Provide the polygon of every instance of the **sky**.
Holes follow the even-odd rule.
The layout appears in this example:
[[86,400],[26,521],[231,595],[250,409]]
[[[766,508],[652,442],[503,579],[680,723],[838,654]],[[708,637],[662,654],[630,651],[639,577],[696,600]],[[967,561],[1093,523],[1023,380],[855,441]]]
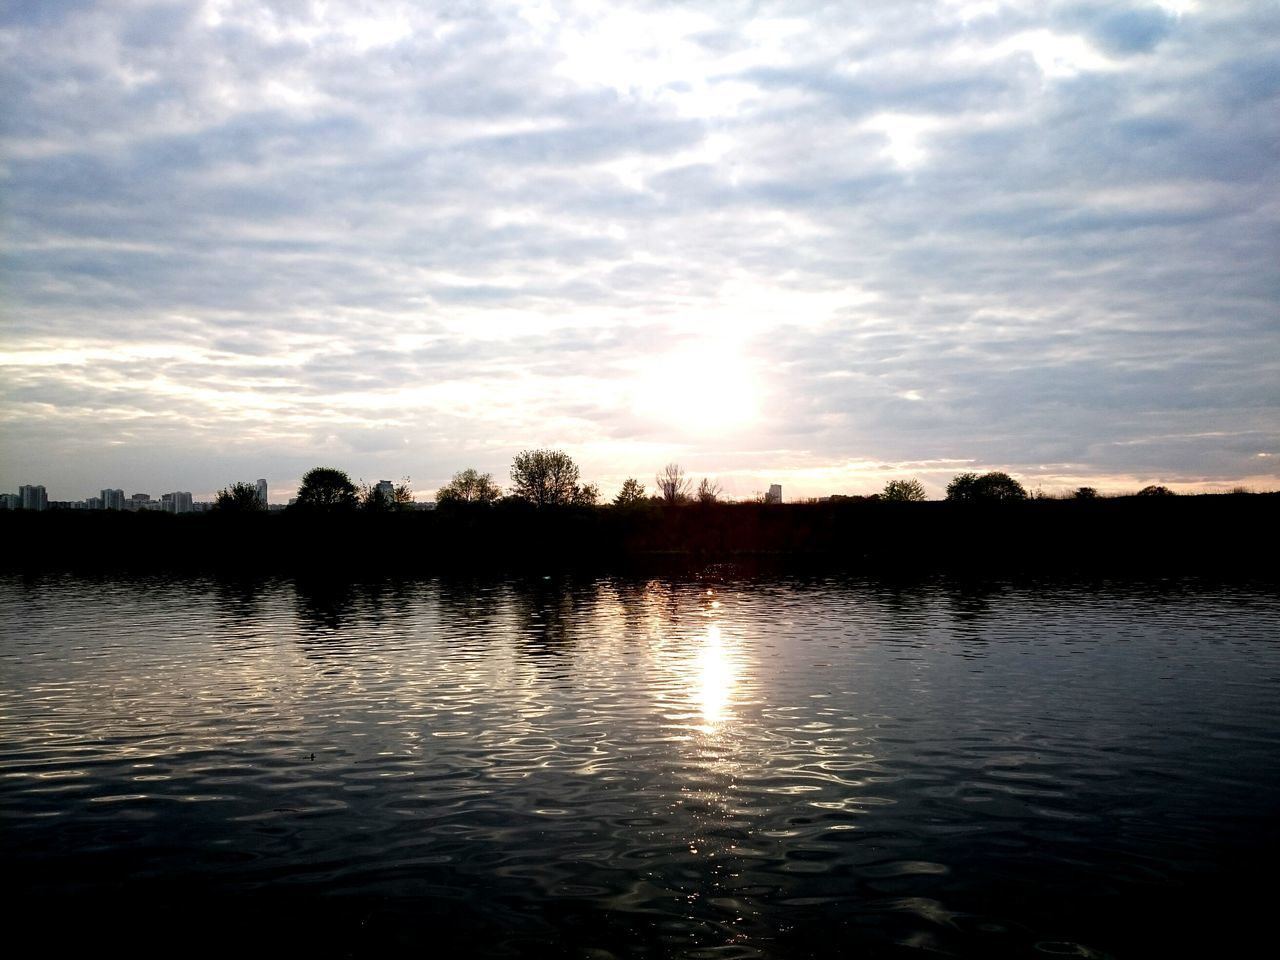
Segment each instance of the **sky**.
[[407,478],[421,500],[464,467],[491,472],[501,485],[521,449],[562,448],[609,498],[628,475],[647,483],[670,461],[744,499],[780,482],[786,498],[877,492],[888,479],[918,477],[934,497],[957,472],[1003,469],[1047,494],[1089,485],[1116,493],[1159,482],[1179,490],[1280,489],[1280,2],[1075,2],[480,2],[3,0],[0,24],[0,491],[43,482],[52,500],[189,489],[201,500],[231,482],[268,478],[272,501],[285,501],[310,466],[335,466],[364,481]]

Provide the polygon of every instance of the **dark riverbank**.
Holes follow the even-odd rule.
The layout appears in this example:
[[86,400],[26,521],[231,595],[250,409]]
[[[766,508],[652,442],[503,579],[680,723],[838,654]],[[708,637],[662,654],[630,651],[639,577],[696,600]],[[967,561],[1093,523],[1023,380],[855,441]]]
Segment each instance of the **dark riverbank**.
[[1280,493],[982,503],[850,501],[786,505],[742,504],[570,508],[540,511],[515,502],[489,507],[388,514],[315,515],[295,512],[247,516],[57,511],[0,513],[0,535],[5,545],[0,568],[11,571],[206,571],[259,573],[408,574],[462,571],[495,572],[680,570],[727,562],[751,569],[834,569],[905,574],[938,572],[1034,575],[1050,572],[1119,575],[1180,574],[1274,575],[1266,555],[1280,528]]

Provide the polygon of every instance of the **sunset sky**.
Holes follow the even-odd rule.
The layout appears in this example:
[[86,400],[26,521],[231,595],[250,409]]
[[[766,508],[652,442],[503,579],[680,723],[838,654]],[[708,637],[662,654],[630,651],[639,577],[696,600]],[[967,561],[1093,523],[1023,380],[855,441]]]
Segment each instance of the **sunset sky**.
[[959,470],[1008,469],[1032,488],[1280,489],[1280,2],[1037,2],[471,3],[46,1],[0,5],[0,493],[43,482],[52,500],[91,497],[104,487],[208,496],[230,482],[265,477],[283,501],[309,466],[335,465],[364,480],[408,478],[421,499],[466,466],[492,472],[501,484],[520,449],[553,446],[569,452],[608,498],[630,474],[647,483],[670,460],[744,498],[780,482],[787,497],[877,491],[887,479],[917,476],[936,497]]

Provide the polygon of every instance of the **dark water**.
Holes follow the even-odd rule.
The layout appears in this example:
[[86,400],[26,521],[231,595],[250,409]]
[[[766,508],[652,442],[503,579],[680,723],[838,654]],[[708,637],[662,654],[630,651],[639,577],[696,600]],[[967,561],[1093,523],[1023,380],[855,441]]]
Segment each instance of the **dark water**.
[[1280,865],[1280,597],[1273,589],[1199,584],[892,587],[847,581],[561,581],[352,585],[70,579],[0,580],[0,811],[12,933],[121,942],[156,952],[295,946],[323,956],[400,954],[745,957],[837,956],[1096,957],[1227,955],[1270,929]]

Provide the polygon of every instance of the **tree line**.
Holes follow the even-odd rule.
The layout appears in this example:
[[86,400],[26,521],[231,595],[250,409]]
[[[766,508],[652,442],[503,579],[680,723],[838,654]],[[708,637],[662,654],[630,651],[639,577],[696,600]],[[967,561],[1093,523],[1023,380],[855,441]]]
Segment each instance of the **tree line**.
[[[505,495],[491,474],[468,468],[458,472],[436,492],[437,507],[449,509],[465,506],[488,506],[508,499],[538,508],[600,505],[599,485],[581,482],[580,469],[566,452],[550,449],[524,450],[514,458],[510,471],[511,486]],[[386,513],[415,509],[408,478],[396,485],[355,483],[345,471],[332,467],[315,467],[305,474],[290,510],[321,513],[356,512]],[[706,477],[695,483],[678,463],[672,462],[654,476],[655,493],[646,497],[646,486],[633,476],[626,479],[611,503],[617,507],[632,507],[651,502],[673,505],[696,503],[705,505],[720,502],[723,490],[719,483]],[[993,471],[982,474],[967,472],[956,475],[946,487],[946,500],[959,502],[992,502],[1025,500],[1031,498],[1023,484],[1006,472]],[[217,493],[213,510],[224,513],[250,513],[266,510],[253,483],[235,482]],[[890,479],[879,493],[863,498],[893,502],[921,502],[929,499],[919,479]],[[1153,485],[1138,491],[1140,496],[1173,496],[1169,487]],[[1085,486],[1071,493],[1073,499],[1098,498],[1097,489]]]

